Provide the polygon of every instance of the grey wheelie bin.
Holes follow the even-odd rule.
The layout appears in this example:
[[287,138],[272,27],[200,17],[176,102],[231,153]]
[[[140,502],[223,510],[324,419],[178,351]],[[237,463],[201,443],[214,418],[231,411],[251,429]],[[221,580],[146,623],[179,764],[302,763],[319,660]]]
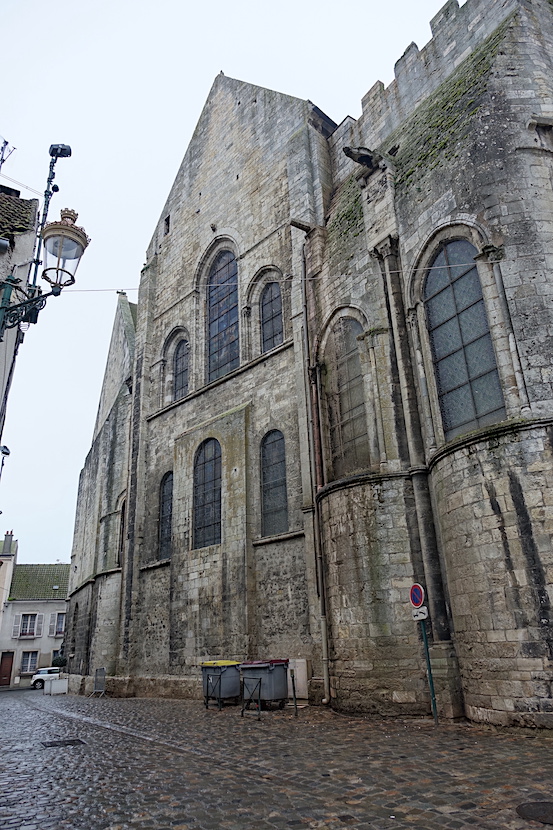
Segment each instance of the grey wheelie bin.
[[273,659],[264,661],[247,661],[240,664],[243,684],[243,702],[241,714],[253,704],[258,712],[262,707],[262,702],[277,702],[280,708],[284,708],[288,699],[288,684],[287,680],[288,664],[288,659]]
[[240,698],[240,673],[239,668],[240,664],[236,661],[224,660],[206,661],[201,664],[202,670],[203,692],[205,707],[208,708],[210,699],[214,699],[217,703],[220,710],[222,708],[222,699],[235,698]]

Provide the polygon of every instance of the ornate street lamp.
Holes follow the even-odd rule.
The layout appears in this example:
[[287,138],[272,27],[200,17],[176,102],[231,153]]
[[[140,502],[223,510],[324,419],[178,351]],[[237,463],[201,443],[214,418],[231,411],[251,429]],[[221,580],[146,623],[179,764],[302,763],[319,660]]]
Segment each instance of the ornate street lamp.
[[[62,209],[60,220],[46,224],[41,231],[41,240],[44,244],[44,266],[42,278],[52,286],[50,293],[42,294],[40,288],[33,285],[27,286],[27,291],[19,285],[20,281],[13,273],[5,280],[0,306],[0,343],[3,339],[5,330],[26,323],[37,323],[38,313],[45,307],[48,296],[59,296],[64,287],[74,284],[76,271],[81,258],[90,240],[83,228],[75,225],[78,214],[70,209]],[[15,287],[29,298],[19,304],[11,304],[11,296]]]
[[[61,220],[49,223],[46,222],[50,200],[58,188],[53,182],[55,175],[54,169],[58,158],[67,158],[71,156],[71,149],[68,145],[59,144],[50,146],[49,153],[51,158],[44,202],[42,221],[38,230],[36,253],[31,261],[21,265],[34,265],[33,277],[24,287],[15,275],[16,265],[9,276],[4,280],[0,302],[0,343],[2,340],[6,329],[37,322],[38,314],[45,306],[48,296],[59,296],[64,287],[71,285],[75,282],[75,274],[80,260],[90,240],[83,228],[75,225],[78,214],[70,209],[61,210]],[[51,286],[51,291],[43,295],[36,282],[40,264],[44,265],[42,276]],[[23,294],[27,298],[22,302],[13,304],[11,300],[14,289]],[[41,252],[44,244],[44,260],[41,262]]]
[[81,258],[90,240],[83,228],[75,225],[78,215],[75,211],[66,208],[60,211],[61,217],[60,221],[47,223],[41,232],[44,246],[44,268],[42,278],[52,285],[51,295],[57,296],[64,287],[74,284],[76,271]]

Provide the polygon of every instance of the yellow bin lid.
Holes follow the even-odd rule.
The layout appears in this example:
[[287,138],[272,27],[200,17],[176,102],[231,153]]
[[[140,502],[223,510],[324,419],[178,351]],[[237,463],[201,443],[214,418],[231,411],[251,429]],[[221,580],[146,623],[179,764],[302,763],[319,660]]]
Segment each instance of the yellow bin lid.
[[206,661],[201,664],[202,668],[204,666],[208,667],[209,666],[232,666],[239,665],[239,661],[223,660],[216,660],[214,661]]

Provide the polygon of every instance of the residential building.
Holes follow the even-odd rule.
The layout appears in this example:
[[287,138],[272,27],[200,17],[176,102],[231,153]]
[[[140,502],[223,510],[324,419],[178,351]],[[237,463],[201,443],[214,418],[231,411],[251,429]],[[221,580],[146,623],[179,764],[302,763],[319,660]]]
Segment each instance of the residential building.
[[[0,618],[0,686],[29,686],[33,674],[40,668],[52,665],[52,660],[59,656],[65,633],[66,606],[69,572],[69,564],[16,564],[17,542],[11,540],[11,534],[6,534],[0,558],[0,587],[3,592],[2,612]],[[11,577],[10,582],[2,581],[4,566]]]
[[[0,184],[0,290],[5,279],[12,274],[21,281],[21,287],[26,285],[35,244],[38,203],[37,199],[25,200],[20,198],[20,192]],[[16,326],[5,331],[3,339],[0,343],[0,440],[2,435],[6,414],[8,396],[13,375],[17,353],[24,336],[20,328]],[[11,303],[23,302],[27,297],[17,288],[12,292]]]

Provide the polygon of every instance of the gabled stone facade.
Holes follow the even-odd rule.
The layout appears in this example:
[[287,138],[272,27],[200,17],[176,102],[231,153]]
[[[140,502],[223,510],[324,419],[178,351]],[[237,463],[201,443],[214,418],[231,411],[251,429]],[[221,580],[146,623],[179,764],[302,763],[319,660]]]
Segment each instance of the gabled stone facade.
[[426,587],[432,660],[440,714],[506,724],[553,726],[552,534],[553,414],[551,371],[553,228],[553,9],[549,0],[470,0],[462,7],[450,0],[432,21],[433,39],[420,52],[413,43],[396,65],[396,80],[386,89],[378,82],[364,98],[362,116],[337,125],[310,103],[221,76],[217,76],[149,246],[136,310],[120,302],[93,446],[82,474],[71,572],[70,661],[74,688],[85,688],[96,667],[107,666],[113,693],[201,695],[198,666],[203,660],[286,657],[308,661],[310,698],[350,711],[415,714],[430,710],[420,629],[411,616],[408,588],[417,581]]

